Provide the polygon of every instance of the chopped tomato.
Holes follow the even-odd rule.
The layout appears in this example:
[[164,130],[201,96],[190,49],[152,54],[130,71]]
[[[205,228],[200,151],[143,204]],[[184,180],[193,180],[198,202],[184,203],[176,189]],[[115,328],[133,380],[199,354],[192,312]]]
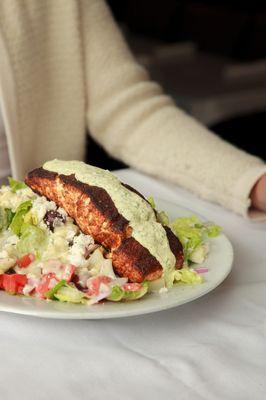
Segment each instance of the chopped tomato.
[[4,274],[0,275],[0,289],[2,289],[11,294],[21,294],[23,290],[23,289],[27,282],[27,278],[25,275],[15,274]]
[[35,259],[35,255],[30,253],[25,255],[19,259],[17,259],[17,265],[21,268],[25,268],[29,266]]
[[142,285],[139,283],[125,283],[122,287],[125,291],[129,291],[133,292],[138,291],[142,289]]
[[88,289],[87,294],[90,296],[97,296],[99,295],[100,287],[101,283],[106,284],[110,283],[112,280],[113,279],[107,276],[98,276],[89,279],[87,285],[88,283]]
[[46,298],[45,295],[48,291],[58,283],[58,279],[57,279],[55,274],[53,273],[48,273],[42,277],[40,284],[36,287],[36,293],[40,295],[40,297],[45,298]]

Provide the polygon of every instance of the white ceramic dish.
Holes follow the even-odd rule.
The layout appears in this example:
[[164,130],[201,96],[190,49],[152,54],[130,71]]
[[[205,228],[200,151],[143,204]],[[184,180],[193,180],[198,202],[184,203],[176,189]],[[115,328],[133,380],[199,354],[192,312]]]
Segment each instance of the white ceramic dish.
[[[233,250],[231,244],[225,235],[221,234],[220,236],[211,240],[210,254],[203,265],[210,269],[208,273],[204,274],[205,280],[203,284],[193,286],[185,285],[177,285],[166,293],[160,295],[159,293],[150,293],[138,301],[119,303],[105,302],[107,303],[90,306],[77,305],[52,301],[47,301],[31,298],[16,296],[12,296],[0,290],[0,311],[28,315],[45,318],[66,319],[97,319],[116,318],[133,316],[145,314],[172,308],[194,300],[206,294],[216,288],[227,276],[231,270],[233,261]],[[196,214],[189,210],[172,203],[155,198],[157,207],[166,211],[172,220],[178,216],[186,216]]]

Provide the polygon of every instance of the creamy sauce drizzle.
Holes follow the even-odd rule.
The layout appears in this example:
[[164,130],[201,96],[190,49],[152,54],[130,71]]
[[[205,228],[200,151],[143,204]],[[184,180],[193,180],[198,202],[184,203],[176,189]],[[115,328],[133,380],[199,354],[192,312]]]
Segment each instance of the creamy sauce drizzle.
[[110,171],[101,169],[84,163],[80,161],[64,161],[56,160],[46,162],[43,166],[44,169],[58,174],[69,175],[74,174],[77,180],[83,183],[103,188],[110,196],[120,214],[129,221],[129,225],[133,228],[132,236],[147,249],[157,259],[164,269],[164,274],[172,271],[175,267],[176,259],[170,248],[166,233],[162,225],[156,221],[156,217],[152,208],[147,202],[138,195],[124,187],[118,179]]

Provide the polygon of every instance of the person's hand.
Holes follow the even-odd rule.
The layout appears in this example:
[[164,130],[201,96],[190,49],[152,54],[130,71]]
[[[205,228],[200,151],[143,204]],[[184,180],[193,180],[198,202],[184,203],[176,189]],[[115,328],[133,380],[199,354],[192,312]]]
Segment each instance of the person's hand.
[[258,210],[266,212],[266,174],[264,174],[258,181],[252,189],[250,197],[252,202],[252,206]]

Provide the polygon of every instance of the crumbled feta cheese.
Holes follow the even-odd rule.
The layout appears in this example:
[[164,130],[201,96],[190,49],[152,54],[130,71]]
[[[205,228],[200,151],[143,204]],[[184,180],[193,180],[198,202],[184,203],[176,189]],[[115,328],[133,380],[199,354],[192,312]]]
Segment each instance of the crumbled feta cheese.
[[23,188],[16,191],[16,194],[19,196],[27,196],[28,198],[32,198],[37,197],[35,193],[32,191],[30,187],[25,187],[27,188]]
[[38,196],[33,202],[32,208],[31,209],[31,213],[37,216],[38,222],[39,223],[42,221],[47,211],[52,210],[56,210],[56,205],[53,201],[49,201],[43,196]]
[[23,275],[27,275],[27,277],[31,276],[36,277],[40,277],[42,273],[41,268],[39,263],[33,262],[27,267],[21,268],[19,266],[15,266],[14,269],[17,273],[19,273]]
[[88,280],[91,276],[89,271],[88,268],[84,267],[77,269],[76,274],[77,274],[79,279],[78,283],[83,287],[84,287],[88,286],[86,285]]
[[18,243],[19,239],[17,235],[11,234],[7,236],[6,241],[5,240],[6,245],[16,245]]
[[87,260],[85,258],[85,249],[91,245],[94,244],[94,240],[91,236],[80,233],[79,235],[74,237],[73,242],[73,244],[69,250],[68,258],[69,262],[76,266],[83,266],[87,264]]
[[11,268],[15,266],[16,262],[16,260],[7,256],[9,255],[4,251],[3,250],[0,254],[0,274],[4,273],[5,272]]
[[[57,210],[66,220],[68,216],[66,212],[63,208],[59,207]],[[73,221],[71,218],[70,219]]]

